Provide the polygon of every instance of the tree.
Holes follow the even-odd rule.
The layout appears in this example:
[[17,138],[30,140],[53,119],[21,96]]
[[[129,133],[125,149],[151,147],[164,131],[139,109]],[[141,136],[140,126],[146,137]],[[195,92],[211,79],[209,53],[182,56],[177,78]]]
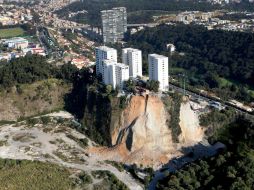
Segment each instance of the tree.
[[112,92],[112,86],[111,85],[107,85],[106,88],[106,93],[109,94]]
[[135,92],[136,82],[132,79],[130,78],[129,80],[125,82],[125,89],[129,92],[134,93]]
[[158,92],[159,88],[159,81],[151,80],[150,79],[147,83],[147,89],[152,90],[150,91]]

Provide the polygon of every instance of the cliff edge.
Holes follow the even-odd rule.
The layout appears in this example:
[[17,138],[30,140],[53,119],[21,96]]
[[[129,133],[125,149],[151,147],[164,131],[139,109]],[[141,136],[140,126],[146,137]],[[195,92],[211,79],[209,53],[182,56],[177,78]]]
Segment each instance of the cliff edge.
[[112,124],[113,128],[111,131],[111,135],[112,147],[108,148],[104,147],[90,149],[90,153],[100,153],[104,159],[113,160],[129,163],[133,163],[153,166],[160,165],[167,162],[174,157],[182,155],[181,147],[192,145],[202,140],[203,136],[202,129],[200,128],[197,114],[192,110],[188,101],[181,103],[180,114],[180,121],[179,126],[182,132],[179,136],[179,142],[174,142],[172,139],[172,130],[170,125],[171,116],[160,97],[156,95],[147,95],[143,96],[133,96],[130,98],[126,108],[122,112],[117,120]]

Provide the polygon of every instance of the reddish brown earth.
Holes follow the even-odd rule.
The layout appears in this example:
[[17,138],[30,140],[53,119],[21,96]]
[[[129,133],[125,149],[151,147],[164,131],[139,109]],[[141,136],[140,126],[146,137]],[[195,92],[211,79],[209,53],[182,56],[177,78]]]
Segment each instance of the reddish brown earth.
[[113,160],[133,164],[133,163],[140,164],[144,166],[151,166],[155,167],[168,162],[171,158],[183,155],[180,150],[182,146],[187,146],[192,145],[203,139],[203,132],[198,123],[198,117],[195,112],[191,110],[190,105],[188,101],[184,101],[181,106],[180,121],[180,126],[183,132],[180,136],[181,142],[177,144],[172,141],[171,129],[167,126],[167,120],[170,120],[170,116],[166,110],[164,104],[158,96],[145,95],[147,96],[133,96],[125,110],[122,113],[118,121],[115,129],[112,133],[112,141],[113,147],[110,148],[106,147],[93,147],[88,152],[99,155],[105,160]]

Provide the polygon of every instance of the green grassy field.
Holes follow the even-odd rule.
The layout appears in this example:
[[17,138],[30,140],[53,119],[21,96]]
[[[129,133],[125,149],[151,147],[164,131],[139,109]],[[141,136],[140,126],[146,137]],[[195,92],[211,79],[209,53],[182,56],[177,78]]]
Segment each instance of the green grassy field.
[[14,37],[21,36],[25,34],[25,32],[22,28],[18,27],[14,28],[4,29],[0,29],[0,38],[9,38]]
[[253,98],[254,98],[254,90],[249,90],[250,93]]
[[235,84],[233,82],[227,79],[220,77],[219,79],[220,87],[232,86],[230,85]]
[[[219,79],[220,87],[224,87],[233,85],[234,84],[238,86],[243,84],[240,84],[240,83],[236,81],[230,80],[223,78],[220,77]],[[248,91],[251,95],[254,99],[254,91],[253,87],[249,86],[247,86],[248,90]]]
[[[108,171],[92,171],[92,175],[101,182],[92,185],[93,181],[92,177],[88,173],[84,172],[77,173],[73,170],[70,170],[52,163],[35,161],[24,160],[20,160],[4,159],[0,158],[0,190],[73,190],[90,189],[89,186],[91,186],[91,189],[98,190],[116,189],[121,190],[128,190],[128,187],[117,178],[114,174]],[[4,146],[4,140],[2,143]]]
[[0,159],[0,189],[16,190],[20,189],[33,190],[31,189],[49,190],[53,190],[58,189],[65,190],[72,189],[73,181],[70,177],[71,173],[66,169],[56,165],[48,163],[37,162],[27,161],[22,161],[8,160]]
[[175,75],[185,73],[187,72],[185,69],[177,67],[173,67],[171,68],[170,68],[169,72],[171,75]]

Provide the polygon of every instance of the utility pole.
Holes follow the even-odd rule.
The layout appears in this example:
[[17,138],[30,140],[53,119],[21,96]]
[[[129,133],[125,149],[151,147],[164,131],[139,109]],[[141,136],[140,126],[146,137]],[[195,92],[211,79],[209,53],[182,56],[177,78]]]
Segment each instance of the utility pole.
[[181,77],[179,81],[180,83],[180,88],[183,88],[184,91],[183,92],[184,97],[186,94],[186,78],[185,74],[179,74],[180,78]]
[[183,74],[184,82],[184,96],[186,96],[186,87],[185,74]]

